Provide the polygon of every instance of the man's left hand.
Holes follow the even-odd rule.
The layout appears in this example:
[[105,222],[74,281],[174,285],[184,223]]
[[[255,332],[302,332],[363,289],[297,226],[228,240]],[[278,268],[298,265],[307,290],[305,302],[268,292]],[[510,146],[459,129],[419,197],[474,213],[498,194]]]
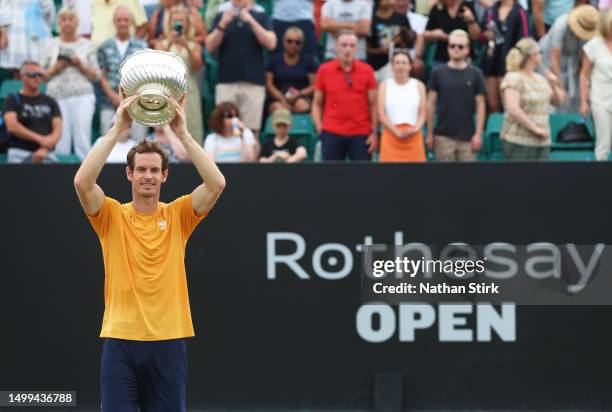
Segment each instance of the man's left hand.
[[175,104],[176,110],[176,114],[173,120],[169,124],[170,127],[179,139],[182,141],[190,137],[191,137],[187,129],[186,116],[184,109],[187,101],[187,93],[185,93],[182,98],[180,103],[176,102],[176,100],[172,99],[170,100]]
[[255,21],[254,17],[252,15],[249,10],[250,9],[245,7],[240,9],[240,19],[245,23],[249,25],[252,25]]
[[35,151],[32,155],[32,159],[33,163],[42,163],[49,153],[47,148],[43,147],[41,147]]
[[366,141],[366,143],[368,146],[368,153],[371,154],[375,152],[377,150],[378,146],[378,133],[374,131],[368,137]]
[[480,134],[476,134],[472,137],[471,142],[471,147],[474,152],[475,152],[479,151],[482,146],[483,140],[482,142],[482,137]]

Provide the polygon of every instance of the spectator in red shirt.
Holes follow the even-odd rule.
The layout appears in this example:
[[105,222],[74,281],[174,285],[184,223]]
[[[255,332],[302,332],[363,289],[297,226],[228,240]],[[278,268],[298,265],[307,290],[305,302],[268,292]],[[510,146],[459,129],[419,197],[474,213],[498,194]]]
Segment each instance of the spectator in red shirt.
[[367,64],[356,59],[357,37],[353,32],[343,31],[338,34],[336,41],[336,58],[321,65],[317,73],[312,111],[313,122],[322,144],[322,154],[323,160],[345,160],[347,154],[351,160],[370,160],[371,154],[377,149],[378,143],[377,127],[378,123],[376,104],[376,83],[373,69]]

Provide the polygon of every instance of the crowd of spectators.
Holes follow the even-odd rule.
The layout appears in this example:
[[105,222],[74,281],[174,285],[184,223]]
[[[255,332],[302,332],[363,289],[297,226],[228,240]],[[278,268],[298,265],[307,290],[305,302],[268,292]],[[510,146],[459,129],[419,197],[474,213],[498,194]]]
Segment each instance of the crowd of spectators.
[[[98,136],[91,136],[93,118],[98,112],[100,134],[110,130],[122,93],[119,89],[119,67],[127,57],[148,47],[175,53],[190,70],[186,110],[189,133],[219,162],[297,162],[313,154],[290,132],[295,115],[311,115],[321,160],[377,160],[383,162],[425,162],[429,149],[438,161],[474,161],[482,147],[487,114],[502,112],[501,144],[506,160],[547,160],[552,141],[549,120],[551,112],[574,113],[593,117],[596,160],[609,159],[612,135],[612,1],[603,0],[426,0],[413,4],[407,0],[174,0],[0,0],[0,67],[4,78],[22,79],[23,88],[5,97],[2,112],[8,139],[8,162],[55,162],[59,155],[72,154],[83,160]],[[163,143],[175,162],[190,161],[184,149],[168,127],[149,129],[134,122],[108,161],[119,161],[134,143],[146,138]],[[219,64],[212,94],[215,106],[208,117],[202,100],[207,60]],[[274,133],[262,141],[266,116]],[[45,94],[38,88],[46,82]]]

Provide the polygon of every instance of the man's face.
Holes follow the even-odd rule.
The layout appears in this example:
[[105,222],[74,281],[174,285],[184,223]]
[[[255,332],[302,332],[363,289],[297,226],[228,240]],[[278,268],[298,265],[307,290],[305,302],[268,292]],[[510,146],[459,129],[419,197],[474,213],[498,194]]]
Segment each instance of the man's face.
[[26,65],[21,72],[21,78],[24,84],[24,87],[29,90],[38,90],[42,81],[43,75],[43,71],[39,66],[35,65]]
[[131,16],[128,10],[123,9],[119,9],[115,14],[113,22],[115,26],[118,35],[129,33],[132,22]]
[[167,178],[168,171],[162,171],[162,157],[157,153],[136,153],[134,159],[134,169],[127,168],[127,176],[132,185],[134,195],[142,197],[159,197],[161,184],[165,182]]
[[450,36],[448,43],[448,51],[450,59],[457,61],[464,60],[466,59],[469,53],[469,40],[463,36]]
[[357,44],[357,38],[353,35],[343,34],[337,39],[336,44],[336,51],[339,59],[343,61],[350,61],[354,60],[356,54]]

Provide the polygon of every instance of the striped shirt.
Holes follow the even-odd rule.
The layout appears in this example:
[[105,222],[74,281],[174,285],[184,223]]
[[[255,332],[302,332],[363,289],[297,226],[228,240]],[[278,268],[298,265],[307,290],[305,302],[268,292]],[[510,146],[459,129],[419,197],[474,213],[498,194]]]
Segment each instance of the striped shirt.
[[[552,90],[546,79],[541,75],[535,72],[531,77],[520,71],[515,72],[508,72],[505,76],[501,84],[502,93],[508,88],[515,90],[520,93],[520,107],[531,120],[539,126],[544,128],[550,132],[549,121],[550,102],[552,94]],[[550,137],[545,140],[538,137],[511,117],[506,112],[504,118],[504,122],[501,133],[502,139],[515,144],[533,147],[541,147],[550,146],[551,141]]]

